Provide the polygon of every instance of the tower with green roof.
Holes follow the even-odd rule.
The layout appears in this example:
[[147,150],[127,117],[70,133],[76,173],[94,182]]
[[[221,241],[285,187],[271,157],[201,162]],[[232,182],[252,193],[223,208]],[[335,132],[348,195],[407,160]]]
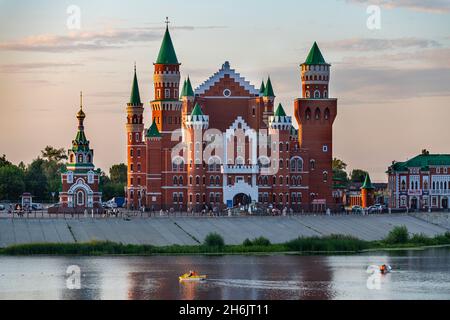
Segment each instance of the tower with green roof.
[[[145,144],[143,135],[144,127],[143,115],[144,109],[141,99],[137,74],[137,69],[135,63],[131,86],[131,91],[129,101],[126,106],[127,116],[126,124],[127,158],[127,175],[129,178],[129,182],[127,186],[127,203],[131,204],[138,199],[138,190],[144,186],[145,179],[146,161],[142,161],[145,157]],[[133,208],[137,208],[134,205]]]
[[374,203],[374,187],[372,184],[369,174],[366,174],[364,181],[360,189],[361,191],[361,200],[362,206],[363,208],[367,208],[373,205]]
[[262,114],[263,116],[263,121],[268,127],[269,125],[269,117],[273,115],[274,109],[274,105],[275,95],[270,77],[271,76],[269,76],[265,85],[264,86],[264,81],[262,84],[260,90],[262,90],[262,99],[264,106]]
[[159,51],[154,66],[153,82],[154,84],[154,98],[150,103],[152,111],[152,118],[156,120],[156,124],[160,133],[164,136],[168,132],[172,132],[179,127],[181,116],[182,102],[179,100],[186,94],[192,95],[192,86],[190,86],[191,91],[187,92],[190,82],[189,78],[186,82],[185,90],[179,93],[180,81],[180,65],[174,46],[167,21],[166,26]]
[[337,114],[337,99],[329,97],[328,90],[330,75],[330,65],[326,61],[318,45],[315,41],[310,49],[307,53],[306,51],[304,62],[300,64],[300,71],[301,89],[300,98],[295,99],[294,104],[294,114],[298,124],[298,143],[300,148],[308,150],[308,155],[309,159],[305,166],[309,172],[309,187],[311,199],[307,200],[311,203],[309,210],[323,212],[328,208],[336,207],[336,198],[333,197],[333,174],[332,165],[333,143],[333,124]]
[[91,149],[85,133],[84,121],[86,117],[83,107],[83,97],[80,91],[80,108],[76,115],[78,122],[78,130],[74,140],[72,142],[72,147],[68,151],[68,161],[66,165],[67,171],[61,174],[62,185],[59,194],[60,205],[58,210],[66,212],[68,209],[74,212],[82,212],[87,209],[101,208],[101,193],[99,190],[100,170],[96,170],[93,161],[94,150]]

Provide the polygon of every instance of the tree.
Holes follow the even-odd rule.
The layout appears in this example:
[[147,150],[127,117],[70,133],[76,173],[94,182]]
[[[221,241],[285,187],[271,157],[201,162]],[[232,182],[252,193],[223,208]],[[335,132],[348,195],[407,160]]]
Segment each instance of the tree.
[[0,157],[0,167],[7,166],[7,165],[11,165],[12,163],[6,159],[6,155],[4,153],[2,157]]
[[15,201],[19,199],[22,194],[25,190],[24,173],[20,168],[14,165],[10,164],[11,165],[0,165],[0,200],[8,200]]
[[42,158],[48,161],[54,161],[58,164],[61,160],[65,160],[68,158],[66,154],[66,150],[63,148],[58,149],[54,148],[51,146],[46,146],[41,152]]
[[333,178],[335,180],[339,180],[343,182],[339,184],[344,184],[345,186],[348,182],[348,175],[346,171],[347,164],[342,161],[342,160],[335,158],[332,160]]
[[50,198],[48,191],[48,180],[46,175],[44,171],[45,169],[45,162],[42,158],[38,157],[37,159],[33,160],[31,164],[27,168],[25,174],[25,178],[26,190],[38,199],[45,200]]
[[332,166],[333,170],[346,170],[347,166],[348,165],[341,160],[337,158],[333,158],[332,162]]
[[369,172],[359,169],[353,169],[351,173],[351,181],[354,182],[364,182],[365,178],[368,173]]
[[109,171],[110,177],[111,182],[115,183],[119,183],[125,185],[127,182],[127,167],[125,164],[121,163],[122,164],[117,164],[112,166]]

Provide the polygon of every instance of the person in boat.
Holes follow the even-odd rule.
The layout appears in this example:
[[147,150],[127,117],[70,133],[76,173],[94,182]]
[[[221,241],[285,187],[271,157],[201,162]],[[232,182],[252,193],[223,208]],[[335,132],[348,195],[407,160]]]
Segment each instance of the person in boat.
[[191,270],[190,272],[189,270],[189,277],[192,277],[197,275],[197,273],[196,272]]
[[387,266],[384,264],[380,266],[380,272],[383,274],[387,272]]

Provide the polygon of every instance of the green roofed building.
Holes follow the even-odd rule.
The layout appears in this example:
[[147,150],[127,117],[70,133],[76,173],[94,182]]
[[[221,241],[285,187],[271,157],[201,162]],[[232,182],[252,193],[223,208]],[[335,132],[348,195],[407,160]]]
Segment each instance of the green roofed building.
[[449,209],[450,195],[450,154],[431,154],[427,151],[423,149],[422,153],[404,162],[393,162],[387,171],[388,177],[388,184],[391,197],[390,204],[392,208],[400,208],[412,210],[445,209]]
[[90,147],[84,129],[84,121],[86,117],[82,104],[82,95],[80,92],[80,109],[76,115],[78,122],[78,130],[75,138],[72,142],[72,146],[68,153],[68,160],[66,165],[67,171],[61,174],[62,184],[61,190],[59,194],[60,205],[58,210],[63,211],[79,212],[88,209],[101,209],[101,191],[99,193],[100,171],[95,169],[93,162],[94,151]]

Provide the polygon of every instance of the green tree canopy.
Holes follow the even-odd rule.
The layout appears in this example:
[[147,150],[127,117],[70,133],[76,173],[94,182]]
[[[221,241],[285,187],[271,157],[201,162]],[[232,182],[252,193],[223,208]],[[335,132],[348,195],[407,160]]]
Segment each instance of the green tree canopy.
[[351,173],[351,181],[354,182],[364,182],[365,178],[368,173],[369,172],[359,169],[353,169]]
[[125,164],[121,163],[122,164],[118,164],[112,165],[112,166],[109,171],[110,177],[111,182],[115,183],[126,184],[127,182],[127,167]]
[[48,161],[53,161],[57,163],[58,163],[62,160],[66,160],[68,158],[66,152],[67,151],[63,148],[57,149],[51,146],[46,146],[41,152],[41,154],[42,158]]
[[24,171],[18,167],[14,165],[10,164],[11,165],[0,165],[0,200],[4,200],[17,201],[25,190]]

